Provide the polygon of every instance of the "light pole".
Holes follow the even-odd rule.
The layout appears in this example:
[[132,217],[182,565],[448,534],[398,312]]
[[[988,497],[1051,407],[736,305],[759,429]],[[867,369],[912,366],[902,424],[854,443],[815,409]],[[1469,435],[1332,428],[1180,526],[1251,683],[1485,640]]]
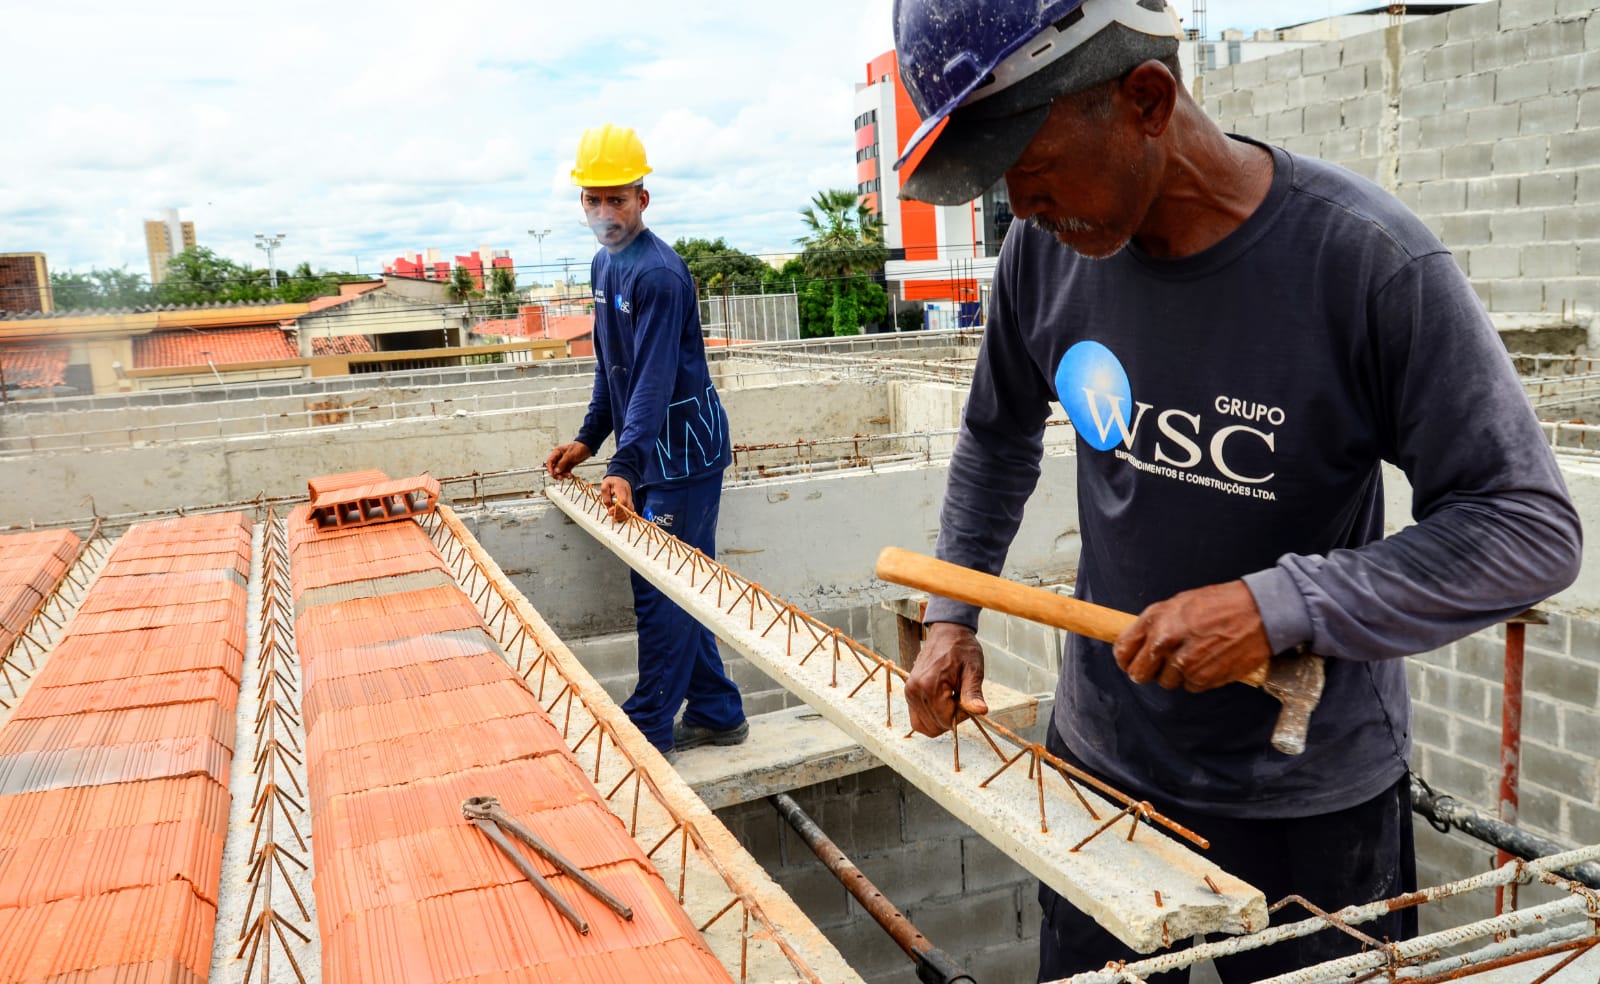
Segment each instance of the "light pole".
[[274,250],[280,246],[286,235],[280,232],[270,236],[260,233],[255,234],[255,246],[266,251],[269,273],[270,287],[275,290],[278,285],[274,260]]
[[571,286],[570,266],[574,259],[573,257],[560,257],[557,261],[562,263],[564,268],[564,290],[570,290]]
[[542,279],[542,269],[543,265],[542,252],[542,240],[551,233],[551,229],[546,228],[537,230],[533,229],[528,229],[528,234],[532,236],[537,240],[540,260],[540,276]]

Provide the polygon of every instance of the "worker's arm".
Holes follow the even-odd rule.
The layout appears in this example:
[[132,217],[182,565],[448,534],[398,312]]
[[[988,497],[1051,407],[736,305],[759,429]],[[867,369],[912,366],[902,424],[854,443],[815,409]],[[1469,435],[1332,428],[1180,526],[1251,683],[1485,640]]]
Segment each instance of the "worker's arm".
[[584,420],[573,443],[586,447],[592,454],[613,431],[613,419],[608,378],[608,359],[597,332],[595,337],[596,353],[596,366],[591,398]]
[[1243,676],[1265,656],[1304,644],[1321,655],[1360,660],[1393,658],[1435,649],[1527,609],[1571,584],[1581,559],[1581,527],[1557,464],[1496,331],[1454,262],[1443,252],[1413,258],[1375,294],[1370,304],[1373,343],[1367,371],[1386,459],[1400,466],[1412,484],[1414,525],[1378,542],[1325,555],[1285,555],[1271,568],[1244,576],[1247,594],[1228,584],[1190,591],[1148,609],[1116,645],[1116,657],[1134,679],[1200,691]]
[[[1010,297],[1017,284],[1009,248],[1003,248],[996,272],[996,284],[971,389],[951,461],[935,553],[942,560],[998,575],[1040,473],[1044,426],[1054,391],[1025,349],[1015,326]],[[934,596],[927,607],[928,638],[914,665],[906,692],[915,729],[932,737],[947,730],[960,708],[965,713],[987,713],[981,697],[984,657],[975,637],[978,609],[974,606]]]
[[637,488],[645,472],[648,455],[654,454],[678,377],[680,360],[684,353],[683,336],[694,321],[696,301],[691,283],[667,270],[651,270],[636,279],[631,300],[634,329],[631,390],[625,416],[606,475],[625,482],[630,490]]

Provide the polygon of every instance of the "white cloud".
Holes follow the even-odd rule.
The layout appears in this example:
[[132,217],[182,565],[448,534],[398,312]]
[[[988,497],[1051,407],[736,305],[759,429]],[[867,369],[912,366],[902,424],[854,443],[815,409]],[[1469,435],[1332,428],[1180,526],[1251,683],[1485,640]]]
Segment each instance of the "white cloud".
[[155,6],[97,3],[71,11],[0,0],[0,22],[29,45],[12,45],[0,65],[0,85],[29,95],[8,107],[8,139],[0,144],[0,237],[9,249],[44,250],[53,269],[145,265],[141,222],[172,206],[196,224],[199,241],[237,260],[260,263],[250,237],[258,231],[287,233],[278,263],[375,269],[398,254],[433,246],[450,255],[486,244],[512,249],[519,265],[535,266],[541,250],[526,229],[551,228],[542,248],[547,271],[563,256],[585,264],[594,249],[567,178],[579,133],[611,118],[640,129],[656,167],[651,223],[663,236],[723,236],[743,249],[788,251],[819,174],[840,185],[854,182],[851,93],[866,61],[890,47],[889,0],[819,0],[803,9],[726,0],[670,7],[651,0],[614,0],[601,16],[580,5],[543,0],[444,7],[418,2],[367,5],[290,2],[267,8],[223,8],[180,0]]

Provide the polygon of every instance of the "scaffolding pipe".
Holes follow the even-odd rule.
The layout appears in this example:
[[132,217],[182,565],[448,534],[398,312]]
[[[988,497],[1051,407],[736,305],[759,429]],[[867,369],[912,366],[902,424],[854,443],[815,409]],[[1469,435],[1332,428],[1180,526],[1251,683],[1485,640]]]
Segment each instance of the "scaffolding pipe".
[[949,956],[932,945],[916,928],[877,888],[790,796],[779,793],[767,798],[783,818],[858,902],[916,964],[918,980],[926,984],[974,984],[974,979]]
[[[1435,790],[1417,776],[1411,775],[1411,790],[1413,811],[1444,830],[1454,827],[1466,834],[1502,851],[1519,858],[1533,860],[1567,852],[1571,849],[1557,842],[1502,822],[1481,812],[1452,796]],[[1588,862],[1561,870],[1570,878],[1591,888],[1600,889],[1600,863]]]
[[[1509,826],[1516,826],[1519,803],[1519,781],[1525,657],[1526,622],[1530,620],[1545,621],[1537,612],[1531,611],[1506,622],[1505,631],[1505,660],[1502,695],[1501,771],[1497,812],[1499,821]],[[1496,914],[1505,912],[1508,894],[1512,908],[1516,903],[1515,887],[1503,887],[1496,892]],[[1496,867],[1510,861],[1514,855],[1502,847],[1496,852]]]

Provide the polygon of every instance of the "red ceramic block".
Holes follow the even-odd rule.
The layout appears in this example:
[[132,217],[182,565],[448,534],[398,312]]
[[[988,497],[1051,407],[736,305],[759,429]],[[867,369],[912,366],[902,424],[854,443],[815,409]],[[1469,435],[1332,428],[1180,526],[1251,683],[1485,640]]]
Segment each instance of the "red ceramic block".
[[0,796],[0,848],[14,847],[22,842],[74,835],[82,832],[165,822],[197,822],[217,838],[225,837],[228,828],[229,792],[214,779],[203,774],[182,777],[126,783],[65,788],[18,795]]

